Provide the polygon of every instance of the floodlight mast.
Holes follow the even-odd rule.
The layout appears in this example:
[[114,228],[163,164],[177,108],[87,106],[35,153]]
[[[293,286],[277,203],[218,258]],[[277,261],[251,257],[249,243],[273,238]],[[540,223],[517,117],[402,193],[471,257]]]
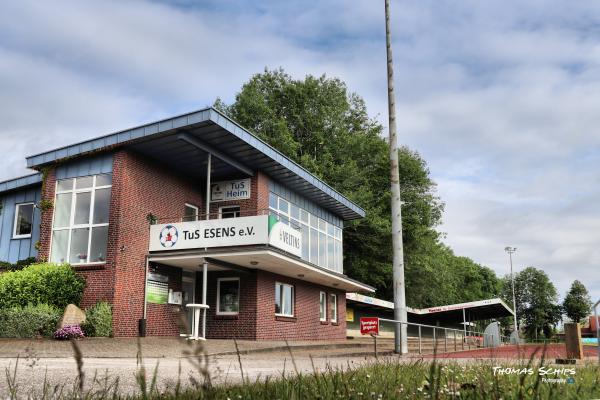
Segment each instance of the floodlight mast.
[[395,340],[394,353],[399,354],[408,354],[407,325],[407,315],[405,293],[404,265],[401,208],[402,207],[399,174],[399,154],[396,125],[394,82],[392,50],[391,41],[390,12],[390,0],[385,0],[386,47],[387,53],[387,68],[389,132],[391,197],[392,224],[393,274],[394,317],[395,323]]
[[516,252],[517,248],[508,246],[504,250],[509,254],[510,266],[510,270],[512,289],[513,309],[514,325],[514,329],[518,339],[518,332],[519,332],[517,320],[516,295],[515,297],[515,284],[513,271],[512,254]]

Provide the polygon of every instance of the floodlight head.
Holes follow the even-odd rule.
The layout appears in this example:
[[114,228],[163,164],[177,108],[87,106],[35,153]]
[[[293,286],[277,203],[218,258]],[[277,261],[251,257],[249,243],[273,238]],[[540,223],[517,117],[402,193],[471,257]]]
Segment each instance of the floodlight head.
[[509,253],[511,253],[515,252],[517,248],[515,247],[506,246],[504,250]]

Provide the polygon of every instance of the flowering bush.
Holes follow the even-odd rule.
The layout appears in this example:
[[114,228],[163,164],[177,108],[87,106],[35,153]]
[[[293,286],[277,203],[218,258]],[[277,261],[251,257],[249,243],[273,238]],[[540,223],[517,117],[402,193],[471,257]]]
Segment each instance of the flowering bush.
[[59,329],[54,332],[54,338],[58,340],[80,339],[84,337],[84,333],[79,325],[68,325]]

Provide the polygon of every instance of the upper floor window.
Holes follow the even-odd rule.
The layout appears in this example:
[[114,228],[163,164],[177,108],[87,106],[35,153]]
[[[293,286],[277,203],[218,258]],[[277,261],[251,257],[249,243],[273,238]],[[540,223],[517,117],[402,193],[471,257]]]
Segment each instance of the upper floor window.
[[280,221],[297,229],[302,232],[302,253],[301,258],[311,263],[339,272],[343,272],[343,260],[342,229],[320,218],[290,202],[270,192],[269,199],[270,214],[277,216]]
[[199,208],[196,206],[189,204],[185,203],[185,209],[183,222],[192,221],[197,221],[199,217]]
[[30,238],[32,231],[33,216],[34,210],[34,203],[23,203],[21,204],[17,204],[15,210],[15,216],[13,234],[14,239]]
[[111,187],[112,187],[112,175],[108,174],[98,175],[59,180],[57,184],[52,235],[51,256],[51,261],[57,263],[83,264],[90,263],[101,263],[106,261]]
[[241,210],[240,206],[228,206],[224,207],[219,208],[219,216],[224,219],[227,218],[236,218],[240,217]]

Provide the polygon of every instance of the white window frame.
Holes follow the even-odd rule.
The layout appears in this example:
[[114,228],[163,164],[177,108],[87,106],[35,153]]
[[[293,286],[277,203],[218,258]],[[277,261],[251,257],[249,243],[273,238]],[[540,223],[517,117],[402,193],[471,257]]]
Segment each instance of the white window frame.
[[[72,179],[72,184],[71,189],[58,191],[59,179],[55,182],[55,190],[54,201],[56,204],[57,194],[71,194],[71,205],[69,222],[69,226],[54,228],[55,211],[53,214],[52,222],[50,248],[50,255],[49,259],[52,260],[53,255],[52,250],[54,236],[54,232],[59,231],[68,231],[68,242],[66,254],[66,263],[77,266],[80,265],[104,265],[107,261],[101,261],[89,262],[93,229],[99,227],[109,226],[109,223],[102,223],[94,224],[93,221],[95,211],[94,207],[95,201],[95,195],[97,190],[112,188],[112,178],[110,185],[96,186],[97,175],[111,175],[113,174],[97,174],[92,176],[92,187],[76,189],[76,183],[77,179],[90,177],[90,175],[63,179],[65,180]],[[72,233],[74,229],[89,228],[87,252],[87,262],[73,263],[70,262],[70,253],[72,241]],[[84,193],[90,191],[90,211],[89,222],[86,224],[74,224],[75,217],[76,199],[78,193]],[[107,247],[108,250],[108,242]]]
[[238,215],[233,217],[233,218],[237,218],[241,216],[241,206],[239,205],[226,205],[228,206],[223,206],[219,207],[219,219],[222,219],[224,209],[233,208],[238,208],[239,210],[237,211]]
[[320,291],[319,298],[319,313],[320,321],[322,322],[326,322],[327,320],[327,293],[323,291]]
[[333,324],[338,322],[338,298],[337,294],[330,294],[331,304],[331,308],[330,306],[331,313],[330,320]]
[[[274,314],[277,316],[286,317],[294,317],[295,309],[295,289],[294,285],[289,284],[281,282],[275,282],[275,287],[277,287],[277,285],[281,285],[282,287],[286,286],[291,288],[291,314],[286,314],[282,312]],[[284,298],[282,295],[281,302],[281,310],[283,311],[285,308],[283,302]],[[284,290],[280,290],[280,294],[282,294]],[[276,298],[275,301],[275,305],[277,301],[277,299]]]
[[21,203],[15,204],[15,214],[13,224],[13,232],[12,239],[20,239],[31,238],[32,234],[33,233],[26,234],[17,234],[16,229],[17,231],[17,225],[19,212],[19,208],[22,206],[29,205],[33,205],[32,214],[31,218],[32,224],[31,231],[33,232],[33,222],[35,210],[35,203],[33,202],[23,202],[25,203]]
[[[240,277],[226,277],[224,278],[217,278],[217,288],[216,311],[216,315],[239,315],[240,301],[241,297],[240,294]],[[222,281],[237,281],[238,285],[238,311],[234,312],[220,311],[220,287]]]
[[[199,219],[199,207],[189,203],[185,203],[184,206],[186,208],[194,209],[195,211],[194,216],[194,220],[192,221],[198,221]],[[184,216],[184,218],[187,218],[187,216]],[[188,222],[190,221],[186,221],[184,222]]]

